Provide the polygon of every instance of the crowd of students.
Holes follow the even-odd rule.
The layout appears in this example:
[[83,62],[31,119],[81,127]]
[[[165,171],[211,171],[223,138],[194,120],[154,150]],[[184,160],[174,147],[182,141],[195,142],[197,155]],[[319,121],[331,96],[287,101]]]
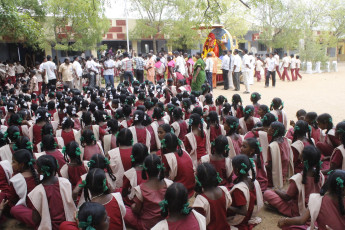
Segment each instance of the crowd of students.
[[[65,86],[60,89],[53,85],[49,86],[47,94],[28,93],[26,86],[16,92],[8,86],[2,86],[0,106],[2,113],[0,140],[0,211],[2,224],[11,216],[30,228],[47,229],[200,229],[251,229],[261,222],[260,209],[265,205],[290,218],[282,218],[277,225],[285,229],[306,229],[308,225],[312,228],[326,229],[326,225],[335,230],[345,228],[344,208],[345,162],[345,121],[334,126],[331,115],[299,110],[296,115],[298,121],[290,123],[289,129],[283,101],[279,98],[274,98],[269,106],[260,103],[261,95],[255,92],[249,95],[253,105],[243,105],[240,94],[234,94],[229,102],[224,96],[213,97],[209,83],[202,84],[202,92],[192,92],[185,80],[163,79],[157,81],[156,85],[147,80],[142,83],[136,81],[119,83],[116,88],[84,87],[82,91]],[[288,184],[287,191],[282,189]]]

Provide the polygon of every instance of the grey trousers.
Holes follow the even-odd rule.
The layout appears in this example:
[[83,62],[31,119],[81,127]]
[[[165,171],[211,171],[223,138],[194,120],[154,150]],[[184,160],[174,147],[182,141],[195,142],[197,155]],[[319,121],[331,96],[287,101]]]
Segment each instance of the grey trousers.
[[234,72],[233,78],[233,82],[234,84],[235,90],[240,90],[240,72]]

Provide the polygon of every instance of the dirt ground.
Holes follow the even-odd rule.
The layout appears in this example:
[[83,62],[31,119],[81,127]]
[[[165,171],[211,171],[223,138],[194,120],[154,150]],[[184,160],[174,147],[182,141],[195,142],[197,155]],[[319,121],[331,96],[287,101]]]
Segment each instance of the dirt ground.
[[[335,124],[345,119],[345,63],[339,63],[338,68],[338,72],[315,74],[303,74],[302,72],[303,79],[295,82],[284,82],[278,79],[275,88],[264,88],[264,81],[256,82],[251,87],[251,92],[257,92],[261,94],[262,98],[259,103],[269,105],[274,97],[280,97],[284,102],[286,112],[289,120],[296,120],[295,114],[297,110],[304,109],[308,112],[313,111],[319,114],[327,112],[332,116]],[[259,215],[262,219],[262,223],[256,227],[256,229],[269,230],[278,229],[277,224],[278,221],[282,216],[271,211],[264,207],[261,211]],[[241,91],[237,92],[230,90],[226,91],[222,90],[223,86],[219,86],[214,91],[214,96],[223,95],[230,100],[234,93],[238,93],[241,95],[244,105],[251,104],[249,94],[243,94],[244,89],[245,91],[244,85],[241,85]],[[10,220],[6,222],[4,226],[0,226],[1,229],[11,230],[14,229],[27,229],[14,220]]]

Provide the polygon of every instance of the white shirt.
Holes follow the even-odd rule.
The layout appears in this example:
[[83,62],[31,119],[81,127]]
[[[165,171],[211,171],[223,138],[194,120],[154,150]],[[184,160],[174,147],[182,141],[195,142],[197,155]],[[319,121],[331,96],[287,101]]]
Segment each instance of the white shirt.
[[115,64],[114,60],[110,59],[109,59],[105,61],[104,64],[105,67],[112,68],[110,69],[105,69],[103,73],[103,75],[114,75],[114,72]]
[[222,64],[221,69],[225,70],[229,70],[230,61],[230,57],[228,55],[224,55],[222,60]]
[[243,68],[243,72],[248,71],[252,70],[251,69],[250,57],[246,54],[243,56],[243,62],[244,66]]
[[8,75],[13,77],[14,75],[15,77],[15,66],[8,66],[7,69],[7,73]]
[[185,75],[185,65],[184,58],[180,56],[179,55],[176,59],[176,66],[178,66],[178,67],[177,71],[181,73],[183,75]]
[[56,70],[56,66],[54,62],[50,61],[48,61],[42,64],[42,69],[45,70],[48,78],[48,80],[52,80],[56,79],[55,71],[53,70]]
[[20,74],[24,73],[25,69],[22,65],[18,64],[18,66],[17,64],[15,68],[17,73]]
[[263,65],[263,64],[261,60],[257,60],[255,64],[256,71],[262,71],[263,67],[262,69]]
[[249,55],[250,64],[251,70],[254,70],[255,62],[255,57],[253,55]]
[[232,72],[234,68],[234,58],[235,60],[234,55],[230,54],[229,57],[229,71],[231,71]]
[[41,72],[40,74],[41,70],[40,68],[38,69],[37,69],[35,67],[36,74],[35,75],[37,79],[38,82],[42,82],[43,80]]
[[[87,68],[90,73],[95,73],[96,72],[97,73],[98,73],[98,69],[96,67],[96,63],[92,60],[88,61],[86,63],[86,68]],[[94,70],[92,71],[89,71],[89,69]],[[96,71],[94,72],[93,71]]]
[[295,58],[291,58],[291,64],[290,68],[293,69],[297,68],[296,67],[296,59]]
[[235,55],[234,56],[234,66],[236,66],[236,69],[234,69],[234,72],[240,72],[242,63],[241,57],[237,54]]
[[212,57],[209,57],[207,58],[205,63],[206,63],[205,71],[213,72],[213,62]]
[[83,73],[82,68],[79,62],[78,61],[74,61],[73,64],[73,68],[77,74],[78,77],[81,77],[82,75],[82,71]]
[[276,60],[279,65],[280,58],[279,55],[275,54],[274,57]]
[[264,62],[265,62],[265,68],[268,68],[268,63],[270,58],[268,57],[267,56]]
[[160,60],[165,67],[167,66],[167,61],[165,57],[162,57]]
[[274,57],[272,58],[268,58],[268,62],[267,60],[268,66],[268,71],[273,72],[277,71],[276,70],[276,65],[278,65],[277,61]]
[[289,67],[289,61],[290,61],[288,57],[286,57],[288,56],[284,57],[282,61],[283,61],[283,66],[284,68],[287,67],[285,68]]
[[298,68],[299,69],[301,65],[301,63],[300,59],[296,59],[296,68]]

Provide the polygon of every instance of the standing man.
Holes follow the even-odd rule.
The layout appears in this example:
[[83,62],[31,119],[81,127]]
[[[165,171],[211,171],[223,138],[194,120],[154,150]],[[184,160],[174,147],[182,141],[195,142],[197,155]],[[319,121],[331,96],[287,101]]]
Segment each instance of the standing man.
[[234,73],[233,77],[233,81],[235,89],[235,91],[239,91],[240,89],[240,74],[242,62],[240,57],[238,53],[239,51],[236,49],[234,52],[234,65],[233,69]]
[[138,78],[137,75],[137,64],[136,63],[137,55],[134,51],[133,49],[132,62],[133,60],[133,67],[134,77],[137,78]]
[[91,57],[89,56],[87,57],[86,58],[87,61],[85,67],[87,70],[89,74],[88,80],[89,81],[88,84],[90,87],[95,87],[96,81],[96,75],[98,72],[97,68],[96,67],[93,63],[94,63]]
[[75,77],[75,78],[73,82],[74,82],[74,87],[80,90],[82,90],[82,73],[83,71],[81,66],[79,62],[79,58],[80,57],[76,56],[74,58],[73,64],[72,64]]
[[145,82],[144,81],[144,61],[142,57],[142,55],[143,54],[139,53],[137,58],[136,59],[137,75],[137,80],[141,83]]
[[302,80],[302,77],[299,72],[301,64],[301,62],[298,55],[296,57],[296,81],[299,76]]
[[109,53],[107,53],[106,56],[106,60],[104,62],[104,71],[103,73],[106,84],[106,87],[109,87],[114,88],[114,73],[115,63],[113,59],[111,58]]
[[277,63],[278,63],[276,67],[276,72],[278,73],[279,79],[282,79],[281,72],[280,74],[279,68],[280,58],[277,51],[275,51],[275,53],[274,58],[275,58]]
[[228,74],[229,74],[230,59],[228,55],[228,52],[227,51],[223,51],[223,56],[224,54],[222,61],[222,65],[221,69],[222,67],[223,76],[224,86],[224,90],[228,90],[229,88],[229,78]]
[[290,64],[290,61],[288,55],[287,57],[287,52],[286,54],[285,52],[284,57],[282,61],[283,61],[283,66],[284,70],[282,76],[282,80],[285,81],[285,75],[287,79],[289,82],[290,80],[288,73],[288,68]]
[[22,77],[24,76],[25,68],[21,65],[22,64],[18,61],[15,66],[15,70],[18,77]]
[[249,77],[249,84],[252,85],[254,84],[254,72],[256,60],[255,57],[254,57],[252,52],[250,52],[249,55],[250,65],[251,67]]
[[251,67],[250,58],[247,54],[247,50],[244,50],[244,54],[243,59],[244,67],[242,71],[244,83],[246,90],[244,92],[245,94],[249,94],[250,92],[249,80],[251,71]]
[[232,50],[229,50],[228,54],[229,58],[229,71],[228,75],[229,85],[230,89],[234,89],[233,77],[234,63],[234,55],[232,55]]
[[62,79],[63,83],[69,87],[71,90],[73,87],[73,75],[74,71],[73,70],[73,66],[70,62],[70,60],[69,58],[65,58],[64,63],[62,63],[59,67],[59,71],[60,79]]
[[213,65],[212,54],[209,52],[208,54],[207,52],[206,65],[205,69],[207,81],[211,87],[211,89],[213,89],[212,84],[212,77]]
[[272,52],[269,56],[269,58],[267,60],[268,67],[267,72],[265,84],[265,88],[269,87],[269,83],[270,75],[272,78],[272,86],[275,87],[276,81],[276,68],[277,64],[278,64],[276,59],[274,58]]
[[292,81],[298,80],[297,79],[297,75],[295,74],[296,64],[296,60],[293,54],[290,55],[291,59],[290,65],[291,75]]
[[124,52],[123,55],[124,59],[122,61],[122,69],[124,72],[124,80],[129,80],[131,84],[133,81],[133,72],[132,74],[133,68],[133,64],[131,59],[129,59],[129,55],[128,52]]
[[181,75],[185,76],[185,62],[183,56],[180,55],[178,51],[175,51],[174,53],[176,60],[176,71],[180,73]]
[[47,61],[43,63],[42,68],[44,71],[43,77],[45,75],[46,75],[48,79],[48,90],[52,84],[53,85],[56,86],[57,78],[56,79],[57,74],[57,70],[56,66],[54,62],[52,62],[52,57],[49,55],[47,55]]

